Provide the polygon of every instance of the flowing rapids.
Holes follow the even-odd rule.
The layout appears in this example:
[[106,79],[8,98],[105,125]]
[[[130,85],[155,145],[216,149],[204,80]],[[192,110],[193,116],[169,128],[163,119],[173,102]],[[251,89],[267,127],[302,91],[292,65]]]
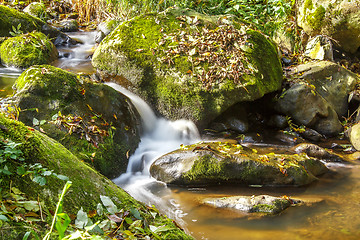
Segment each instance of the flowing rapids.
[[152,163],[159,157],[167,153],[179,148],[181,144],[187,145],[200,141],[200,135],[194,123],[187,120],[182,120],[170,121],[163,118],[158,118],[146,102],[134,94],[119,85],[115,83],[108,83],[106,84],[128,97],[132,102],[139,113],[142,119],[144,131],[140,144],[134,154],[130,157],[126,173],[112,180],[124,189],[135,198],[145,203],[150,205],[154,204],[168,215],[176,218],[181,217],[182,211],[178,209],[179,205],[172,200],[165,197],[170,194],[170,190],[166,188],[165,184],[157,181],[150,176],[149,170]]

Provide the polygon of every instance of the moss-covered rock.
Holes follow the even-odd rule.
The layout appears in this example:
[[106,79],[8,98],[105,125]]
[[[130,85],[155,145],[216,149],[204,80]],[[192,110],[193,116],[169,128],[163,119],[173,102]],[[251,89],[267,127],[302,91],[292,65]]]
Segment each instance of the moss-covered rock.
[[[160,215],[151,215],[149,208],[138,202],[109,180],[82,162],[58,142],[20,122],[9,119],[0,114],[0,137],[1,141],[8,139],[20,144],[20,149],[24,154],[25,161],[21,163],[31,164],[38,163],[55,173],[67,176],[72,182],[72,186],[64,198],[63,211],[70,215],[76,214],[81,207],[86,212],[97,210],[97,205],[101,202],[100,195],[109,197],[120,209],[132,211],[136,209],[140,217],[152,225],[157,226],[168,225],[170,230],[161,235],[165,239],[192,239],[176,227],[172,221]],[[59,194],[62,190],[65,182],[53,177],[48,176],[46,184],[42,186],[30,180],[29,175],[23,176],[14,173],[8,177],[2,176],[1,186],[4,191],[8,191],[9,186],[14,187],[25,193],[29,200],[35,200],[42,204],[43,217],[48,216],[49,223],[52,217],[49,211],[54,211],[57,203]],[[6,236],[2,239],[22,239],[24,233],[33,228],[37,231],[44,228],[43,224],[38,227],[19,227],[20,223],[16,223],[11,221],[9,226],[0,229],[1,236]],[[20,236],[16,238],[6,238],[11,236]],[[14,162],[11,162],[15,167],[19,165]],[[16,218],[21,222],[25,218]],[[40,232],[40,236],[44,234],[44,232]],[[2,219],[0,223],[3,224]]]
[[327,169],[320,161],[309,157],[305,154],[297,154],[291,155],[270,153],[268,154],[258,154],[256,150],[250,149],[237,144],[231,144],[223,142],[207,142],[188,146],[185,146],[180,149],[165,155],[156,160],[152,165],[150,169],[151,175],[158,180],[171,184],[186,185],[203,185],[233,183],[251,185],[303,185],[308,184],[315,180],[317,175],[325,173]]
[[52,42],[48,39],[46,35],[40,32],[33,31],[33,32],[24,34],[11,38],[9,38],[1,44],[0,49],[0,56],[2,63],[7,66],[11,66],[19,68],[26,68],[32,66],[32,65],[47,64],[57,59],[58,57],[58,52],[56,48]]
[[360,45],[360,5],[357,0],[337,0],[333,1],[321,0],[301,0],[297,2],[297,17],[298,25],[303,28],[308,35],[313,36],[320,34],[327,35],[336,40],[344,50],[353,53],[357,51]]
[[45,21],[48,19],[48,13],[46,12],[46,8],[44,4],[41,2],[31,2],[27,7],[23,9],[23,12],[27,13],[33,16],[41,19]]
[[103,174],[110,178],[114,178],[126,171],[128,157],[136,148],[140,140],[139,133],[140,120],[137,112],[128,98],[108,86],[95,83],[74,74],[52,66],[41,65],[31,67],[22,73],[15,83],[17,91],[14,97],[16,106],[21,109],[18,119],[28,125],[41,129],[49,136],[59,141],[79,158],[91,164]]
[[17,29],[20,26],[19,30],[25,33],[31,32],[35,30],[41,32],[45,34],[53,41],[56,46],[65,44],[69,43],[73,44],[77,43],[69,37],[63,33],[52,27],[42,20],[36,17],[31,16],[30,14],[24,13],[3,5],[0,5],[0,37],[9,37],[11,36],[10,32],[13,32],[13,27]]
[[[265,94],[280,88],[282,80],[282,71],[275,46],[259,32],[248,29],[228,16],[207,16],[188,10],[183,10],[174,8],[162,13],[154,13],[143,15],[122,23],[104,39],[94,53],[92,61],[94,66],[99,70],[105,73],[120,75],[131,82],[133,90],[147,101],[163,115],[170,119],[186,118],[194,121],[198,126],[203,127],[213,119],[232,105],[241,101],[250,101],[261,97]],[[224,61],[223,65],[213,62],[213,58],[223,56]],[[216,64],[221,66],[213,70]],[[235,66],[240,66],[235,72]]]

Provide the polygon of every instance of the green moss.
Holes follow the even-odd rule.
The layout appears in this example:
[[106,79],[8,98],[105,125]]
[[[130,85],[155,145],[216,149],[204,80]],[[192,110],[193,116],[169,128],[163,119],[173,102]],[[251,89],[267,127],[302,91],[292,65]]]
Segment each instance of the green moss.
[[51,41],[44,34],[40,32],[33,32],[25,34],[16,37],[10,38],[6,40],[1,44],[0,49],[0,56],[2,63],[8,66],[12,66],[20,68],[26,68],[33,65],[40,64],[45,64],[50,62],[54,60],[58,57],[58,53],[55,47]]
[[23,11],[33,16],[41,19],[44,20],[48,19],[48,14],[47,14],[45,5],[41,2],[33,2],[27,6]]
[[[82,207],[85,212],[96,209],[97,204],[101,202],[100,195],[109,196],[119,209],[129,210],[135,207],[147,223],[156,226],[167,225],[172,229],[162,235],[170,236],[173,239],[192,239],[174,225],[173,221],[159,214],[154,218],[151,214],[149,209],[135,200],[112,182],[79,160],[70,152],[60,144],[47,136],[16,121],[8,119],[0,113],[0,137],[10,139],[21,144],[21,148],[25,154],[25,162],[30,163],[39,162],[45,167],[59,174],[65,175],[72,181],[72,185],[65,197],[63,206],[66,213],[71,214],[76,214],[78,210]],[[11,180],[11,186],[19,189],[29,197],[30,200],[42,201],[47,210],[54,211],[58,198],[58,194],[62,189],[65,182],[55,178],[48,177],[46,186],[41,186],[31,181],[28,176],[22,177],[14,174],[11,179],[5,179],[0,183],[8,189]],[[15,226],[11,229],[18,229]]]
[[[213,84],[210,88],[206,87],[197,77],[192,75],[194,67],[188,56],[181,54],[171,57],[171,63],[162,60],[168,57],[166,53],[172,45],[179,44],[170,37],[166,38],[163,36],[174,36],[182,32],[190,35],[205,26],[210,29],[216,29],[219,16],[206,16],[192,11],[177,9],[173,9],[165,14],[147,14],[123,23],[103,40],[95,52],[92,60],[95,67],[102,71],[122,76],[131,81],[136,92],[151,103],[153,107],[166,117],[172,119],[186,118],[195,122],[198,126],[203,127],[212,119],[236,102],[252,100],[262,97],[265,93],[279,89],[281,85],[282,75],[281,65],[274,45],[261,34],[255,31],[247,31],[249,51],[244,53],[244,59],[245,68],[254,69],[255,74],[243,75],[242,79],[236,79],[237,83],[230,79],[226,79],[217,84]],[[180,20],[176,17],[185,15],[199,18],[199,23],[196,28],[185,22]],[[209,67],[209,63],[204,62],[197,66],[207,71]]]
[[210,155],[206,155],[199,157],[194,163],[190,171],[186,172],[184,176],[185,181],[201,181],[214,179],[221,180],[226,180],[226,176],[224,176],[224,171],[223,167],[224,163],[215,158]]
[[252,212],[271,213],[277,208],[273,205],[265,204],[257,204],[259,205],[255,205],[252,209]]
[[308,9],[312,10],[313,8],[313,4],[312,0],[305,0],[304,5],[304,13],[306,13],[306,9]]
[[317,7],[315,11],[307,16],[306,19],[307,23],[315,30],[319,30],[322,25],[325,16],[326,10],[322,5],[321,5]]
[[28,14],[20,12],[16,10],[6,6],[2,5],[0,5],[0,37],[10,37],[10,31],[12,31],[12,26],[16,27],[20,24],[22,25],[21,26],[20,30],[25,33],[30,32],[34,30],[41,31],[42,26],[46,23],[39,19]]

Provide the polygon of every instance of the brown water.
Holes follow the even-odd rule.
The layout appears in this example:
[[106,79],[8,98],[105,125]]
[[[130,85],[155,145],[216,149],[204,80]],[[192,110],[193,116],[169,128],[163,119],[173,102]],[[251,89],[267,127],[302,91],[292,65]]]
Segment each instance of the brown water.
[[[306,187],[284,188],[252,188],[240,186],[205,188],[207,189],[194,189],[172,188],[172,196],[187,215],[183,217],[189,231],[196,239],[222,240],[239,239],[327,239],[360,239],[360,164],[337,165],[329,167],[332,171],[320,177],[318,181]],[[200,204],[201,199],[208,197],[220,197],[238,195],[258,195],[267,194],[275,196],[281,196],[286,195],[292,198],[318,202],[310,206],[290,207],[278,216],[268,216],[260,218],[256,215],[247,215],[240,212],[214,208]]]

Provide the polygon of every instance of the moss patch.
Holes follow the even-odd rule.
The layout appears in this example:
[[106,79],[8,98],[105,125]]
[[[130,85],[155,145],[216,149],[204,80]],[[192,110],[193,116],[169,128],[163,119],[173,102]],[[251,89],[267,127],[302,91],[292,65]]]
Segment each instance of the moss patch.
[[[204,29],[209,29],[216,32],[217,22],[223,20],[224,16],[214,16],[210,17],[190,11],[177,9],[173,9],[164,13],[143,15],[123,23],[103,40],[95,52],[92,60],[95,67],[104,72],[119,75],[131,81],[136,92],[152,104],[155,109],[168,118],[173,119],[186,118],[194,121],[198,126],[203,127],[210,121],[236,102],[252,100],[261,97],[268,92],[274,91],[280,88],[282,79],[282,72],[275,46],[260,33],[252,30],[244,31],[244,36],[247,40],[243,46],[238,46],[243,55],[244,66],[253,70],[254,74],[240,74],[241,78],[223,80],[208,86],[196,76],[197,69],[209,70],[212,66],[205,61],[196,65],[195,61],[200,56],[180,52],[172,57],[167,55],[171,49],[180,45],[182,35],[191,36]],[[238,23],[233,24],[239,28],[244,26]],[[223,68],[231,67],[228,65]]]
[[[70,214],[76,214],[78,210],[82,207],[85,212],[96,209],[97,205],[100,201],[100,195],[109,196],[119,209],[129,210],[136,208],[139,212],[141,217],[151,224],[157,226],[166,225],[170,227],[170,230],[163,234],[174,239],[192,239],[176,227],[172,221],[160,215],[153,217],[150,213],[150,209],[135,200],[125,192],[110,181],[79,160],[70,152],[59,143],[31,128],[27,127],[22,123],[8,119],[0,113],[0,122],[1,128],[0,133],[0,137],[4,139],[10,139],[21,144],[20,146],[24,153],[26,163],[33,163],[37,162],[59,174],[67,176],[72,182],[72,186],[70,190],[66,195],[64,201],[64,211]],[[58,198],[58,194],[62,189],[64,182],[54,178],[48,178],[47,184],[43,187],[29,180],[28,176],[22,177],[14,174],[11,179],[13,187],[19,188],[23,192],[32,200],[43,202],[47,209],[54,211]],[[10,184],[10,179],[3,179],[0,185],[7,189]],[[11,230],[18,229],[14,226]],[[19,230],[24,229],[20,227]]]
[[49,63],[54,60],[58,58],[58,53],[54,45],[43,33],[39,32],[32,32],[30,33],[24,34],[16,37],[10,38],[6,40],[1,44],[0,49],[0,57],[3,64],[7,66],[12,66],[20,68],[26,68],[32,65]]
[[[15,84],[17,91],[15,96],[16,107],[20,109],[19,119],[27,125],[43,130],[46,134],[60,142],[79,158],[91,164],[103,174],[110,178],[115,178],[127,170],[127,158],[136,148],[140,140],[139,134],[140,118],[137,112],[131,103],[126,97],[109,87],[102,84],[93,83],[87,79],[55,67],[46,65],[32,66],[21,74]],[[43,124],[33,126],[34,120],[43,121]]]
[[309,14],[306,18],[307,23],[315,30],[320,30],[321,25],[322,26],[326,11],[324,7],[321,5],[317,7],[313,13]]

